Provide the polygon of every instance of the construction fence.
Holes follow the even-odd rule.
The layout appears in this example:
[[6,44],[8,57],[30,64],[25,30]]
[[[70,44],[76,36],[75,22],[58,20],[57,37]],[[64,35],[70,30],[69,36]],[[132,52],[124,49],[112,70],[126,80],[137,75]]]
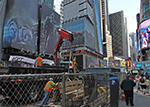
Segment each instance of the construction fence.
[[[55,86],[54,86],[52,91],[49,95],[49,97],[48,104],[43,106],[52,107],[109,107],[111,103],[110,98],[111,93],[110,89],[110,77],[116,77],[120,84],[123,79],[125,78],[125,74],[121,73],[91,73],[87,73],[83,72],[85,73],[71,73],[67,74],[63,73],[55,73],[35,74],[27,74],[7,75],[0,75],[0,107],[39,107],[39,106],[41,102],[44,97],[44,87],[51,77],[55,83],[59,83]],[[118,86],[119,91],[119,95],[118,98],[119,98],[121,94],[121,90]]]

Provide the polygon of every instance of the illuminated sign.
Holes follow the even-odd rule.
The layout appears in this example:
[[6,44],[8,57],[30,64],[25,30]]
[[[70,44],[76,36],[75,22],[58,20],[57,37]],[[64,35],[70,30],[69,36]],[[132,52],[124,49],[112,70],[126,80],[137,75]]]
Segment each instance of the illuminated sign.
[[121,62],[120,66],[126,67],[124,66],[126,66],[126,62],[122,61]]
[[142,67],[142,64],[136,64],[136,67]]
[[150,63],[146,63],[145,66],[146,67],[150,67]]
[[142,49],[150,46],[150,38],[149,40],[150,36],[150,19],[148,19],[146,20],[141,23],[140,23],[139,27],[138,32],[137,42],[138,52]]

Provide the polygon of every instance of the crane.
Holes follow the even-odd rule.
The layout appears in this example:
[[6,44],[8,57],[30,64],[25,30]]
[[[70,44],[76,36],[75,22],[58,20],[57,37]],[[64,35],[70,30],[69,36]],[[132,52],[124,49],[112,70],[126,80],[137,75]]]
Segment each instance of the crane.
[[[66,39],[71,42],[70,48],[70,52],[69,63],[71,60],[71,58],[73,58],[72,48],[72,44],[74,40],[74,37],[72,36],[77,35],[81,34],[81,35],[83,34],[79,32],[77,33],[73,33],[64,29],[58,29],[58,33],[60,36],[56,44],[54,51],[54,55],[55,59],[54,58],[56,67],[58,63],[57,60],[58,56],[57,55],[60,50],[60,48],[62,45],[64,41],[62,40],[65,39]],[[74,59],[73,61],[73,66],[74,64]],[[75,68],[74,66],[73,68]],[[75,70],[74,71],[75,73]]]

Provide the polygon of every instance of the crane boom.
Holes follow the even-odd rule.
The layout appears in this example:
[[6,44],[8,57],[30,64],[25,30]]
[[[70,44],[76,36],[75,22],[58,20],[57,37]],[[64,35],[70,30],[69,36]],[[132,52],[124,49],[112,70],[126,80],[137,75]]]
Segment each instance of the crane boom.
[[63,40],[64,38],[70,41],[71,42],[71,46],[73,41],[74,41],[73,34],[72,32],[62,29],[60,29],[59,28],[58,33],[60,36],[56,44],[54,51],[55,61],[55,65],[57,65],[57,53],[60,49],[60,48],[62,45],[64,41]]
[[59,29],[58,32],[58,33],[60,36],[56,44],[54,51],[55,61],[55,65],[57,65],[57,52],[60,51],[60,47],[61,47],[64,41],[62,40],[65,39],[66,39],[71,42],[70,48],[71,47],[74,40],[74,37],[72,36],[76,35],[80,35],[78,34],[82,35],[84,34],[79,32],[77,33],[73,33],[69,31],[63,29]]

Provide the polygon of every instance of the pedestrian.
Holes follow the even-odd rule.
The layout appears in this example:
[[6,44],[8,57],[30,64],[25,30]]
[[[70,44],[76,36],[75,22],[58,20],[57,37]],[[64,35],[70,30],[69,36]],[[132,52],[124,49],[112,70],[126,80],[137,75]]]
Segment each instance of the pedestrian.
[[146,86],[146,93],[149,93],[149,84],[150,82],[149,77],[146,77],[146,82],[145,80]]
[[146,84],[145,81],[146,79],[143,72],[141,75],[141,76],[140,80],[139,80],[141,88],[142,88],[142,93],[146,94],[145,93],[146,88]]
[[46,104],[47,104],[47,102],[49,98],[49,94],[51,93],[52,89],[53,86],[59,84],[57,82],[56,84],[53,82],[53,78],[50,78],[48,82],[47,82],[45,87],[44,88],[45,95],[40,105],[40,107],[41,107]]
[[136,84],[133,80],[129,79],[129,75],[126,75],[126,79],[123,80],[121,84],[121,89],[124,90],[125,96],[126,105],[128,106],[129,104],[129,98],[130,100],[130,105],[133,106],[134,106],[133,99],[133,88]]
[[136,76],[135,76],[136,88],[137,92],[136,90],[137,93],[139,89],[140,91],[140,86],[139,81],[141,77],[139,74],[139,73],[138,71]]
[[146,71],[145,77],[148,79],[149,79],[149,75]]
[[40,53],[39,55],[36,59],[36,67],[38,68],[42,67],[42,63],[43,65],[41,55]]

